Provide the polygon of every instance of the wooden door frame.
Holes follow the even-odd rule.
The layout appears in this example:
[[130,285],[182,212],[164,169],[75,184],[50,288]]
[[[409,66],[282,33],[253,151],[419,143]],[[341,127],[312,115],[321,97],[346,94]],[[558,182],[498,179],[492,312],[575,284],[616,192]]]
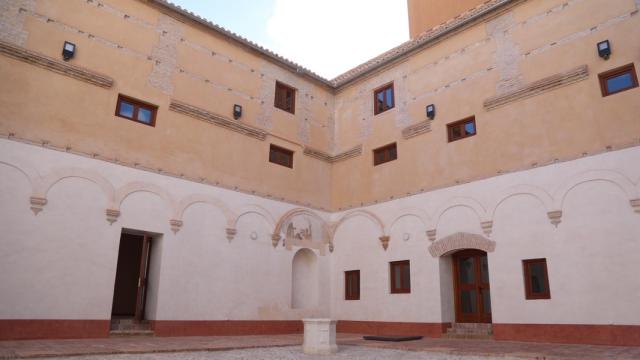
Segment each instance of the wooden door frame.
[[149,269],[151,246],[151,241],[152,237],[147,234],[143,234],[143,242],[138,279],[138,286],[136,298],[136,305],[134,319],[135,322],[141,322],[144,318],[144,314],[146,302],[147,288],[147,282]]
[[[485,251],[474,249],[466,249],[457,252],[451,255],[452,258],[453,274],[455,317],[457,323],[492,323],[492,314],[484,314],[484,307],[482,293],[483,289],[490,289],[490,278],[487,284],[481,282],[480,256],[488,256]],[[462,314],[461,307],[461,302],[459,276],[459,268],[458,259],[464,256],[474,256],[475,260],[475,267],[474,272],[476,283],[471,286],[475,286],[477,290],[477,306],[478,312],[474,315],[471,316]]]

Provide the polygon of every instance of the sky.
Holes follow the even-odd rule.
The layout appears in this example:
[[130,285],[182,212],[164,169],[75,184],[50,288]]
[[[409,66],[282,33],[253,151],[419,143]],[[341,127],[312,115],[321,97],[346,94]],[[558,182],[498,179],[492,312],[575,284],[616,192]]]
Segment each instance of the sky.
[[170,0],[175,4],[211,21],[317,73],[326,78],[330,79],[408,40],[409,36],[406,0]]

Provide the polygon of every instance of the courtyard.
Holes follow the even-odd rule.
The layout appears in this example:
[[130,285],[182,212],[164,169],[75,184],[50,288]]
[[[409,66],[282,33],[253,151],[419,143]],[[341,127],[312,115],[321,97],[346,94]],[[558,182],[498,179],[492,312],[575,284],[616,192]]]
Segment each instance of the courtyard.
[[330,356],[310,356],[303,354],[301,347],[303,338],[301,334],[246,336],[186,337],[114,337],[103,339],[65,340],[38,340],[4,341],[0,342],[0,359],[39,358],[103,360],[155,359],[159,360],[188,359],[324,359],[438,359],[446,360],[515,359],[580,359],[584,360],[607,359],[640,359],[640,347],[577,345],[479,340],[437,339],[425,338],[421,340],[402,342],[379,342],[363,340],[361,335],[338,333],[337,340],[339,348],[338,353]]

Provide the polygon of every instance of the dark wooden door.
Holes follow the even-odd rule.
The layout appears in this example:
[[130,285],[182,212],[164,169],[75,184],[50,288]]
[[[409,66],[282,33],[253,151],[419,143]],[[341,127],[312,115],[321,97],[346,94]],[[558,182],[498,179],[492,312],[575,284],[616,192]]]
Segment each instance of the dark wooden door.
[[465,323],[491,323],[491,311],[490,290],[487,255],[486,252],[478,250],[464,250],[456,253],[452,256],[453,260],[454,283],[456,315],[456,322]]
[[151,238],[147,235],[143,235],[142,244],[142,252],[140,262],[138,282],[134,320],[141,321],[144,317],[144,313],[146,300],[147,286],[147,280],[149,264],[149,258],[151,243]]

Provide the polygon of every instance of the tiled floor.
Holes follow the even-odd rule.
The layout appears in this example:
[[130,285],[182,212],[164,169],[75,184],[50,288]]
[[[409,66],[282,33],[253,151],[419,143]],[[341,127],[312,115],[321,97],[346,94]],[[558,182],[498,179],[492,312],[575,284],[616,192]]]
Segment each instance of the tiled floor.
[[[49,356],[164,352],[207,351],[297,345],[302,344],[302,334],[286,335],[210,337],[182,337],[166,338],[160,337],[114,338],[83,340],[48,340],[0,341],[0,359],[23,358]],[[424,351],[464,355],[510,356],[514,358],[543,359],[578,359],[582,360],[625,359],[640,359],[640,347],[620,347],[509,342],[482,340],[426,339],[416,341],[395,343],[364,341],[360,335],[350,334],[338,334],[338,344],[415,351]]]

